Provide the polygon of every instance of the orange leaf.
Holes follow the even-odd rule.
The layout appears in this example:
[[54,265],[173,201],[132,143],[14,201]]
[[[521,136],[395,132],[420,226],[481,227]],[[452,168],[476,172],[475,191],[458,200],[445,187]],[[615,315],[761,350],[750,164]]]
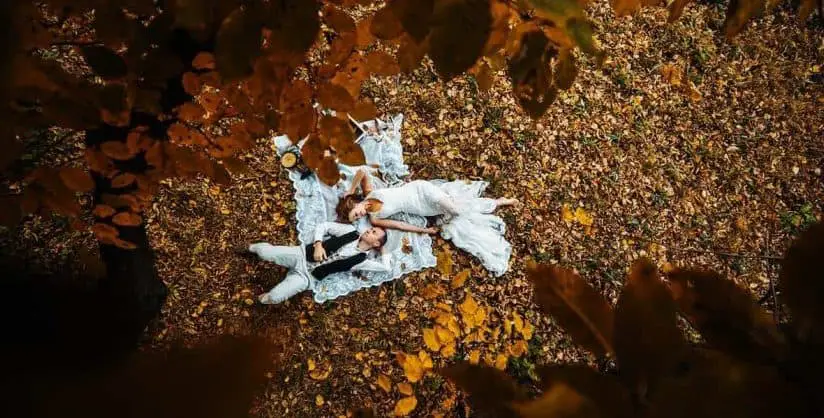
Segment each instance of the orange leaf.
[[129,212],[120,212],[113,217],[112,221],[116,224],[122,226],[138,226],[142,223],[142,219],[139,215]]
[[386,392],[389,393],[391,390],[391,381],[389,377],[387,375],[383,374],[379,374],[377,380],[377,385]]
[[404,31],[401,23],[389,5],[377,11],[372,17],[370,27],[371,33],[377,38],[383,40],[389,40],[399,37]]
[[583,280],[578,274],[570,270],[548,265],[537,265],[533,263],[528,268],[528,274],[535,290],[535,299],[544,311],[551,316],[572,336],[573,340],[584,348],[597,355],[612,354],[614,350],[612,345],[613,337],[613,312],[611,307],[603,297]]
[[119,231],[114,227],[108,224],[100,223],[96,223],[91,227],[92,231],[100,241],[112,240],[118,237]]
[[117,176],[111,180],[111,185],[115,188],[122,188],[130,185],[134,183],[136,179],[135,175],[130,173],[124,173]]
[[340,179],[340,173],[338,169],[338,166],[334,158],[329,156],[323,158],[320,166],[317,171],[317,174],[320,180],[326,184],[331,186],[336,184]]
[[332,109],[341,112],[348,112],[354,108],[354,100],[346,89],[338,85],[331,83],[325,83],[318,88],[318,101],[322,104],[324,108]]
[[95,206],[92,212],[95,217],[102,218],[106,218],[111,216],[115,214],[116,210],[110,206],[101,204]]
[[432,25],[430,35],[429,54],[439,74],[447,80],[451,79],[469,70],[483,54],[492,24],[492,19],[489,1],[461,0],[455,0],[446,2],[436,2],[432,17]]
[[461,287],[465,283],[471,272],[471,269],[465,269],[460,272],[452,279],[451,284],[451,288],[454,289]]
[[195,69],[202,70],[213,70],[216,68],[216,64],[214,55],[208,52],[199,52],[193,61],[192,65]]
[[370,29],[371,25],[371,16],[357,22],[356,29],[356,47],[360,49],[365,49],[371,45],[375,40],[374,35],[372,34]]
[[385,52],[378,50],[370,52],[366,57],[367,65],[367,70],[381,76],[391,76],[400,73],[400,68],[397,63],[395,58]]
[[406,416],[414,410],[417,405],[417,399],[413,396],[409,396],[398,401],[394,409],[394,416]]
[[88,192],[94,188],[94,182],[88,172],[79,168],[68,167],[60,170],[60,177],[64,184],[70,189],[77,192]]
[[176,111],[179,119],[188,122],[201,122],[205,115],[205,111],[202,106],[196,103],[191,102],[187,102],[177,108]]
[[355,107],[349,114],[355,119],[359,121],[371,120],[377,117],[378,111],[375,105],[371,99],[365,98],[356,103]]
[[412,385],[406,382],[402,382],[397,385],[398,387],[399,392],[404,395],[411,396],[413,395],[414,391]]
[[677,269],[667,275],[673,296],[680,309],[699,332],[709,345],[717,347],[730,355],[747,360],[762,361],[766,359],[782,358],[785,347],[785,340],[770,315],[754,301],[748,291],[739,287],[734,281],[723,278],[720,274],[709,271]]
[[102,152],[107,156],[113,159],[118,160],[127,160],[133,157],[135,154],[131,152],[126,144],[122,142],[116,141],[109,141],[102,143],[100,147]]
[[634,13],[640,9],[641,4],[640,0],[610,0],[610,3],[617,16],[625,16]]
[[192,72],[185,72],[182,77],[182,84],[184,88],[184,91],[190,95],[195,96],[199,94],[201,90],[203,85],[202,81],[198,75]]
[[510,405],[519,401],[526,401],[529,397],[522,388],[518,385],[505,373],[494,368],[470,364],[465,362],[458,363],[439,372],[451,381],[460,389],[468,393],[477,404],[477,407],[488,411],[490,416],[516,416]]
[[616,309],[614,342],[617,362],[624,376],[636,388],[651,386],[654,381],[672,368],[679,360],[686,343],[677,324],[676,306],[668,289],[660,279],[656,267],[647,260],[643,259],[633,264],[628,278],[621,293]]

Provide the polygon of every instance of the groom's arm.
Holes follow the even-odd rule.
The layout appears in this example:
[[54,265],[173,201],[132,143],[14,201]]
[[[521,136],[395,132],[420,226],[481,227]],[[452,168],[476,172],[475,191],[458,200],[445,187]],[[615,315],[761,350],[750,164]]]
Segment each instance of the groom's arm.
[[326,236],[340,236],[356,230],[352,225],[337,223],[339,222],[325,222],[317,225],[314,232],[314,243],[322,242]]
[[387,252],[381,254],[379,260],[374,260],[368,259],[356,265],[351,269],[354,271],[361,271],[384,272],[391,272],[391,254]]

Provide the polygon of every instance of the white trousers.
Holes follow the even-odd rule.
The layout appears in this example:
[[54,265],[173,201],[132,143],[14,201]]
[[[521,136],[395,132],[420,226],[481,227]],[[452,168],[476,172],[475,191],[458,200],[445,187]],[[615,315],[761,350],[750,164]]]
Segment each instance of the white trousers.
[[254,253],[262,259],[276,264],[289,269],[288,273],[283,280],[266,294],[264,294],[260,301],[265,304],[278,304],[288,299],[297,294],[309,289],[309,280],[306,273],[299,270],[305,269],[304,254],[301,247],[295,246],[276,246],[263,242],[249,245],[249,251]]

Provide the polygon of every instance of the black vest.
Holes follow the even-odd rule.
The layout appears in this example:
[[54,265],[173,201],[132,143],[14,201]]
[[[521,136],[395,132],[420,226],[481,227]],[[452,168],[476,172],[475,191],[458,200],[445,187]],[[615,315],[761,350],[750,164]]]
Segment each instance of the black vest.
[[[331,274],[341,272],[349,271],[353,267],[365,261],[367,257],[367,253],[360,253],[350,257],[337,260],[317,267],[311,271],[312,276],[320,280]],[[332,255],[345,245],[359,239],[359,234],[355,231],[343,235],[329,238],[321,243],[328,257]],[[306,245],[305,251],[307,262],[315,262],[314,257],[314,245]]]

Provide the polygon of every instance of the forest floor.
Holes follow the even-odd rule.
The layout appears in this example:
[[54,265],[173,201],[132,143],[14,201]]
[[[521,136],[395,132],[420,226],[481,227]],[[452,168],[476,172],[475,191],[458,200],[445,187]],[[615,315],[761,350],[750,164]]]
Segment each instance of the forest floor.
[[[412,393],[418,401],[413,416],[452,415],[463,403],[452,386],[431,372],[410,386],[395,353],[413,354],[440,367],[462,358],[495,364],[525,383],[532,379],[535,365],[556,362],[592,361],[535,307],[523,267],[529,258],[575,268],[614,303],[630,262],[645,255],[660,265],[698,266],[716,269],[751,290],[757,299],[764,295],[777,275],[781,255],[794,235],[823,214],[824,198],[821,169],[824,158],[824,30],[818,22],[801,29],[785,11],[763,19],[730,44],[718,37],[724,9],[719,5],[690,5],[681,21],[667,26],[665,10],[649,10],[631,18],[616,19],[604,2],[592,11],[598,37],[609,56],[602,69],[582,58],[580,74],[571,90],[563,92],[544,118],[534,123],[517,108],[504,75],[499,74],[491,91],[480,93],[470,76],[442,83],[428,65],[409,75],[368,81],[363,95],[372,98],[384,115],[404,113],[403,144],[412,179],[484,179],[491,183],[488,196],[516,196],[525,204],[519,209],[502,211],[514,249],[510,272],[497,279],[485,272],[478,262],[438,238],[435,250],[453,265],[425,271],[318,306],[307,293],[278,306],[259,306],[254,298],[278,283],[285,270],[235,256],[234,246],[260,240],[296,245],[294,192],[268,139],[242,157],[251,168],[226,188],[205,181],[166,181],[147,218],[160,274],[171,290],[158,326],[151,328],[146,347],[162,347],[174,342],[196,343],[219,334],[244,334],[275,330],[291,341],[253,411],[262,417],[345,416],[353,407],[374,406],[379,416],[390,415],[398,400]],[[16,238],[20,246],[55,262],[76,257],[76,248],[94,247],[90,234],[71,232],[58,220],[29,220]],[[435,327],[434,311],[442,311],[444,325],[465,315],[469,297],[487,312],[480,331],[458,336],[456,347],[435,351],[423,341],[422,329]],[[463,284],[453,280],[467,268],[470,274]]]

